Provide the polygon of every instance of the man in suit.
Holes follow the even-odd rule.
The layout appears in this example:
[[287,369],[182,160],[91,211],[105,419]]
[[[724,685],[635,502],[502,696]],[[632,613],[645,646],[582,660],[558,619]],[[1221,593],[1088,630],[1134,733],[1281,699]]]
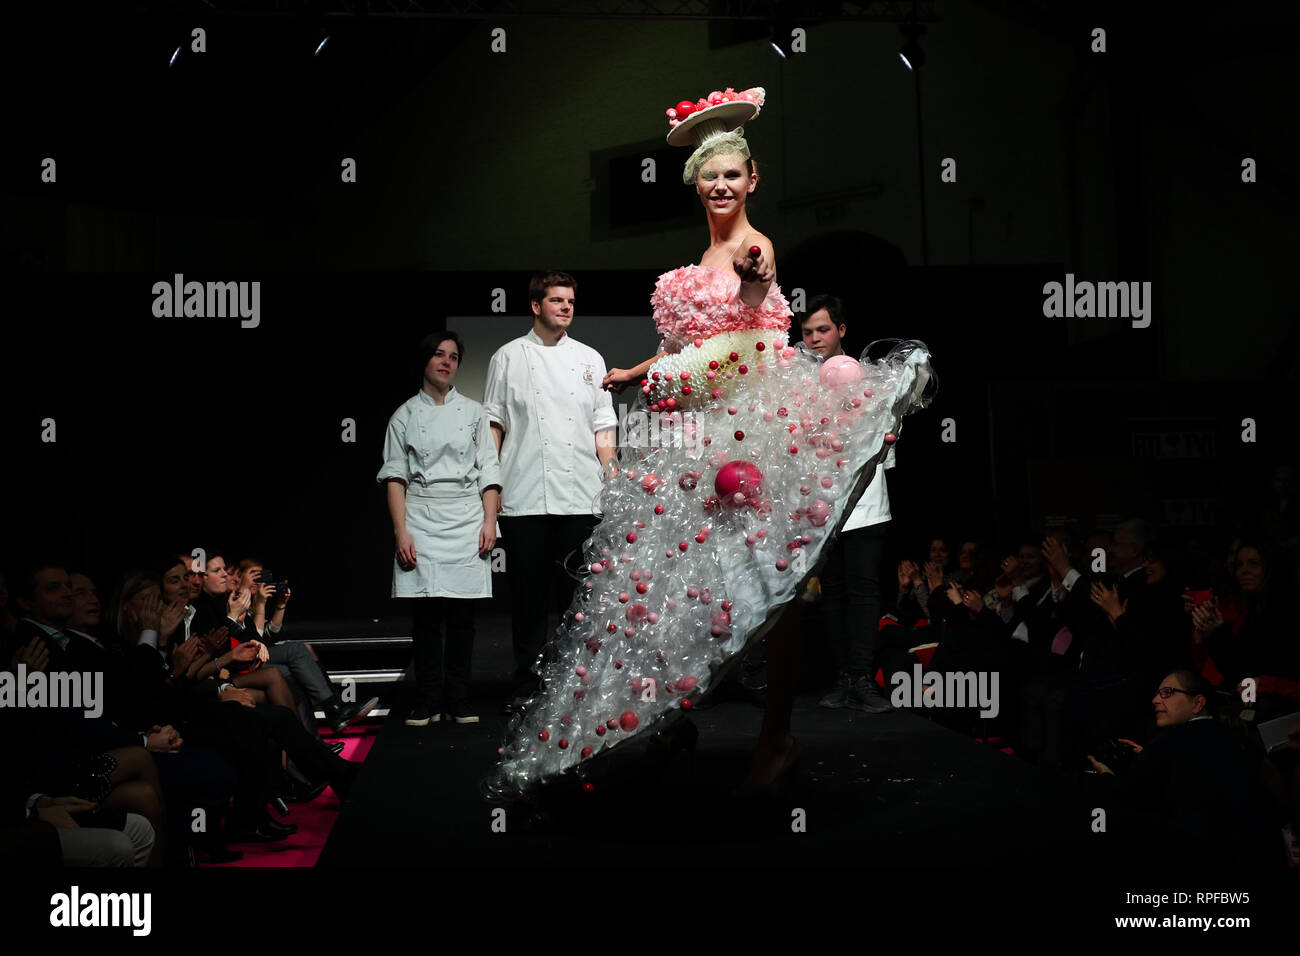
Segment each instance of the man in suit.
[[1122,775],[1090,755],[1088,759],[1098,776],[1098,805],[1112,809],[1110,830],[1140,865],[1159,858],[1164,866],[1229,867],[1254,870],[1281,865],[1281,849],[1258,784],[1255,762],[1241,737],[1211,715],[1211,688],[1197,672],[1182,668],[1165,676],[1152,699],[1157,733],[1145,747],[1133,745],[1138,757]]

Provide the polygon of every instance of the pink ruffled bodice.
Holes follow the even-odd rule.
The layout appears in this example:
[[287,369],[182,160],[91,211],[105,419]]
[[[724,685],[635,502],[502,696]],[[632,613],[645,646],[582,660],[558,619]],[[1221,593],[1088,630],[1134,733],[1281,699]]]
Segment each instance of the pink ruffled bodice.
[[674,351],[684,343],[697,338],[708,338],[719,333],[756,329],[789,330],[790,305],[774,282],[763,302],[757,307],[748,306],[739,299],[740,279],[734,272],[697,265],[688,265],[663,274],[658,278],[651,300],[655,324],[667,347]]

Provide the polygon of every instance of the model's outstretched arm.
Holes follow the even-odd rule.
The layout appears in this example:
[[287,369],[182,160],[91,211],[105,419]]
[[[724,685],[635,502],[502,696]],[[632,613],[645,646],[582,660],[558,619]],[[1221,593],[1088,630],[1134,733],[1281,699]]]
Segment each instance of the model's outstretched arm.
[[651,366],[666,354],[662,351],[630,369],[613,368],[609,370],[602,381],[602,388],[609,388],[621,392],[627,385],[635,382],[645,377]]

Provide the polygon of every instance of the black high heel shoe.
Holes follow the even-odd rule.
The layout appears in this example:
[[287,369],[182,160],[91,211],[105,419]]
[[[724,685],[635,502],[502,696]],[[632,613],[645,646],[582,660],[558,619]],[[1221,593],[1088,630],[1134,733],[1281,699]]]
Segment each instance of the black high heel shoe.
[[287,817],[290,812],[287,804],[282,796],[277,795],[269,801],[271,806],[280,817]]

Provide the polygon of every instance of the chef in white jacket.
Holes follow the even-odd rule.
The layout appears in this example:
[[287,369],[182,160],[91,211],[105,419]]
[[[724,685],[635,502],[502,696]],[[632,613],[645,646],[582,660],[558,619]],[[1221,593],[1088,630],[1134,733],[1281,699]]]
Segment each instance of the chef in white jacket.
[[[451,384],[465,353],[457,333],[446,331],[429,334],[420,346],[423,383],[419,392],[393,413],[386,432],[384,463],[376,479],[387,488],[388,507],[395,538],[392,597],[411,598],[417,692],[406,725],[423,726],[440,720],[444,713],[458,723],[478,722],[468,705],[468,682],[474,633],[473,600],[492,596],[489,556],[495,544],[501,482],[497,450],[483,406],[459,394]],[[441,632],[445,621],[445,654]]]

